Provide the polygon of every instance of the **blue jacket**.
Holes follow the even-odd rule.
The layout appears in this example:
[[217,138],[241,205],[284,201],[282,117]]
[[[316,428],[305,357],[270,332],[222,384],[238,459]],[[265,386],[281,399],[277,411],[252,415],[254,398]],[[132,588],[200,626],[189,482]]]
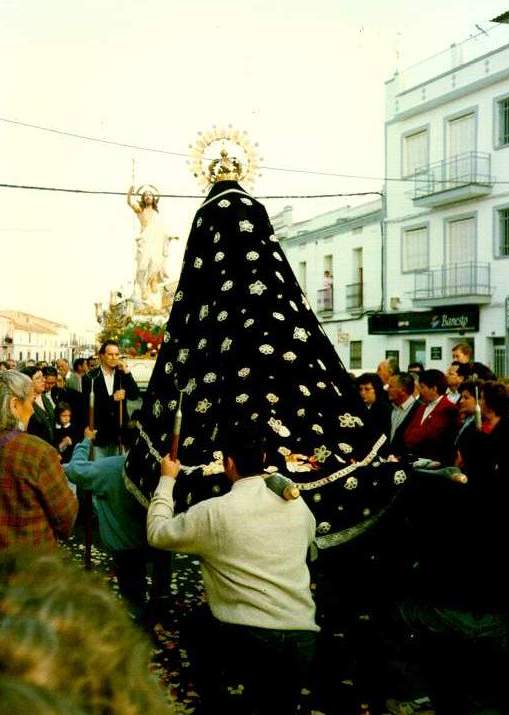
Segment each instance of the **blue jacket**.
[[69,480],[81,488],[92,492],[94,505],[98,518],[100,535],[105,547],[110,551],[116,551],[143,547],[146,543],[146,512],[126,489],[123,479],[123,472],[126,455],[113,456],[89,461],[90,440],[85,439],[75,447],[70,463],[62,465]]

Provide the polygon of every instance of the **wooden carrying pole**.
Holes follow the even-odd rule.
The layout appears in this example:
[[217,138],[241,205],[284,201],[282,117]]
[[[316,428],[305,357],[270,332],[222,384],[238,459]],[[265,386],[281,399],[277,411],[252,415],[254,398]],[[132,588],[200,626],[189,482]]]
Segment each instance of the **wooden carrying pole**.
[[[123,454],[124,450],[122,438],[122,430],[124,418],[124,401],[119,399],[119,409],[118,416],[119,420],[118,443],[118,448],[119,454]],[[122,381],[122,370],[118,368],[119,380],[119,389],[123,390]]]
[[183,390],[180,390],[179,402],[177,410],[175,414],[173,429],[170,447],[170,457],[173,462],[177,459],[178,448],[180,435],[182,420],[182,410],[181,410],[183,394]]
[[[84,492],[85,526],[85,540],[84,563],[86,570],[92,570],[92,553],[93,531],[93,506],[92,493],[89,489]],[[88,425],[91,430],[95,430],[95,424],[94,407],[95,403],[94,384],[94,380],[92,377],[91,382],[91,387],[89,399],[89,414]],[[95,451],[94,442],[92,441],[90,447],[89,458],[92,462],[95,458]]]

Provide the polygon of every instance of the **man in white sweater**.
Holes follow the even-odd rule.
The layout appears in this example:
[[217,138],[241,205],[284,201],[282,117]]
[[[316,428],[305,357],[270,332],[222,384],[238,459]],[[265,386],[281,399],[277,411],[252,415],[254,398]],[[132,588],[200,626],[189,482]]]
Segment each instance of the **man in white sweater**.
[[[191,507],[187,512],[174,515],[173,492],[180,465],[167,457],[162,461],[161,478],[148,510],[148,541],[154,547],[194,554],[200,557],[204,581],[218,634],[208,666],[227,666],[232,659],[240,669],[250,704],[254,703],[261,713],[276,713],[282,715],[294,713],[302,683],[311,666],[316,640],[315,606],[310,592],[310,576],[306,561],[308,550],[315,536],[315,520],[302,498],[286,501],[266,487],[263,474],[264,447],[244,433],[229,436],[223,448],[225,473],[232,483],[232,490],[224,496],[210,499]],[[218,712],[217,692],[206,705],[204,712]],[[209,683],[220,680],[219,672],[212,677],[209,672]],[[205,701],[211,693],[203,692]]]

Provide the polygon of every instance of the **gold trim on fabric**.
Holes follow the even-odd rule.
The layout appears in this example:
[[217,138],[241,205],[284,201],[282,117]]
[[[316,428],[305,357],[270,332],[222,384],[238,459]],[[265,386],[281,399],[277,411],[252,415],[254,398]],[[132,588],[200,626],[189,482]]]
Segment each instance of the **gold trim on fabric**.
[[323,550],[331,547],[339,545],[355,538],[366,531],[377,522],[386,511],[388,506],[380,511],[374,516],[362,522],[351,527],[332,534],[328,534],[323,536],[317,536],[315,539],[318,548]]
[[350,474],[360,468],[366,466],[371,463],[376,456],[380,448],[388,438],[383,433],[381,436],[373,446],[371,450],[364,459],[358,462],[351,464],[344,468],[327,476],[313,482],[301,483],[297,482],[297,485],[300,490],[305,491],[324,486]]
[[150,500],[145,497],[141,491],[128,476],[124,468],[123,473],[123,478],[124,484],[127,490],[131,495],[135,497],[138,502],[145,508],[148,509]]

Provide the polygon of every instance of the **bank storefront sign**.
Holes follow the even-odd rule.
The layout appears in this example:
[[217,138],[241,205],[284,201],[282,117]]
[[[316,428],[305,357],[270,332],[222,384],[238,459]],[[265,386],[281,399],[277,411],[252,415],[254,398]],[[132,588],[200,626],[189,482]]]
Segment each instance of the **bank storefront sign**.
[[368,334],[400,334],[448,332],[460,333],[479,331],[479,306],[454,306],[419,312],[383,313],[377,313],[368,317]]

